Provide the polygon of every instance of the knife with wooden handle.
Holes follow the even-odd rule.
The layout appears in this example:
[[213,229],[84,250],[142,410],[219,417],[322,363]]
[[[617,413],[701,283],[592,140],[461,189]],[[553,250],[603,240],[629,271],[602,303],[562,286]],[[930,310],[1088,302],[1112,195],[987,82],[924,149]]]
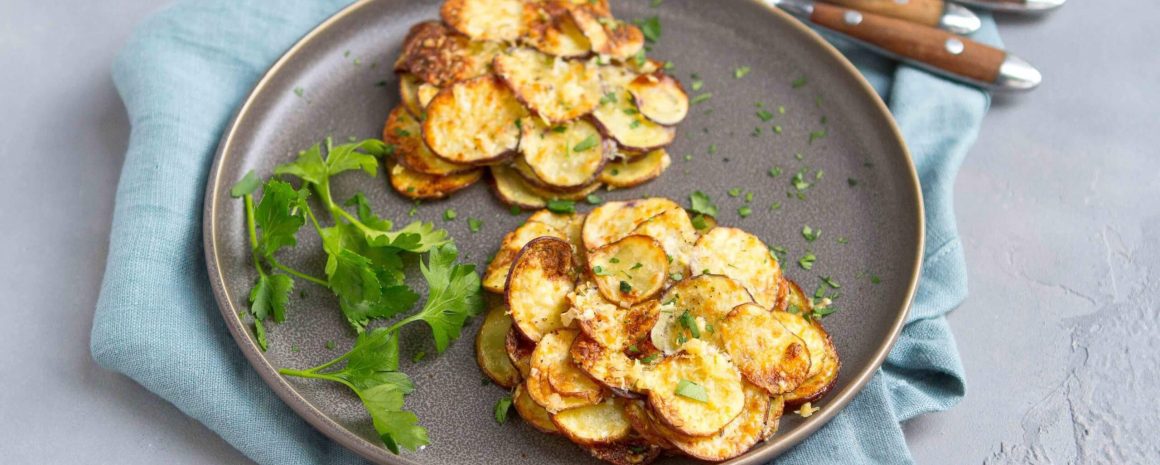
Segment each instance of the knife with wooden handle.
[[907,21],[809,0],[764,0],[809,23],[846,37],[874,51],[952,79],[995,91],[1024,91],[1033,89],[1041,83],[1042,77],[1038,70],[1025,61],[1000,49],[970,40],[939,29],[923,26]]
[[942,0],[823,0],[825,2],[862,11],[905,20],[929,27],[935,27],[961,35],[971,34],[981,28],[981,21],[978,16],[965,7],[952,3],[947,3]]
[[1031,13],[1040,13],[1055,9],[1063,5],[1066,0],[953,0],[956,2],[971,6],[980,8],[1006,12]]

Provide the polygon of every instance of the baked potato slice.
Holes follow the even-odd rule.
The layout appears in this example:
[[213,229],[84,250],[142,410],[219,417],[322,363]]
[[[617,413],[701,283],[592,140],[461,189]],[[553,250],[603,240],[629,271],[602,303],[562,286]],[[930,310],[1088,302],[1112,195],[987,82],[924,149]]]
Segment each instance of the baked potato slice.
[[634,25],[615,19],[609,14],[597,8],[591,8],[586,5],[578,5],[570,9],[571,17],[587,39],[593,52],[619,60],[627,60],[635,56],[643,49],[645,40],[642,31]]
[[693,245],[698,238],[696,231],[687,212],[681,208],[667,209],[642,223],[631,234],[651,237],[661,244],[669,258],[669,277],[676,282],[691,275],[689,271],[689,261]]
[[807,320],[798,314],[776,311],[771,314],[788,329],[804,341],[809,352],[811,363],[809,373],[805,381],[793,391],[784,395],[786,407],[796,407],[808,402],[815,402],[825,396],[835,385],[840,369],[840,359],[831,337],[825,330],[820,322]]
[[[683,434],[691,436],[708,436],[720,431],[743,411],[746,403],[743,380],[739,371],[730,362],[727,356],[706,342],[695,339],[685,344],[683,352],[663,359],[645,372],[638,383],[646,391],[649,405],[663,424]],[[762,410],[761,419],[766,414]]]
[[602,93],[598,67],[592,61],[564,60],[527,48],[517,48],[496,56],[493,67],[495,71],[512,90],[520,101],[539,117],[552,123],[567,122],[589,113],[599,104]]
[[429,21],[415,25],[409,32],[403,44],[403,51],[396,63],[396,71],[403,71],[411,73],[421,80],[438,87],[444,87],[453,83],[488,74],[492,60],[501,50],[499,43],[474,41],[435,21]]
[[769,311],[776,305],[781,276],[780,266],[767,245],[754,235],[737,228],[716,227],[700,238],[693,248],[689,265],[694,273],[720,274],[734,279],[743,284],[753,296],[755,301]]
[[588,262],[591,279],[595,282],[601,294],[608,300],[626,308],[648,300],[660,292],[668,276],[668,257],[662,245],[652,237],[641,235],[629,235],[617,241],[589,251]]
[[500,302],[496,302],[487,313],[476,337],[475,346],[477,362],[481,369],[495,384],[509,389],[520,383],[521,374],[509,357],[506,347],[508,335],[512,328],[512,321],[505,306]]
[[482,176],[482,171],[478,169],[444,176],[431,175],[418,172],[405,167],[401,164],[395,163],[389,163],[389,182],[394,190],[406,197],[413,199],[441,199],[459,190],[466,188],[478,181]]
[[760,388],[748,383],[744,383],[744,406],[740,414],[727,424],[721,431],[706,437],[693,437],[673,435],[668,438],[676,448],[690,456],[702,460],[716,462],[727,460],[743,454],[760,441],[763,435],[770,406],[770,400],[767,394]]
[[671,450],[676,448],[667,437],[667,433],[672,431],[660,425],[643,400],[630,400],[625,403],[625,414],[634,431],[643,439],[650,443],[664,450]]
[[520,37],[523,25],[524,0],[446,0],[440,10],[441,17],[448,26],[474,40],[512,42]]
[[520,138],[520,131],[516,121],[526,116],[526,111],[509,88],[493,76],[483,76],[470,80],[456,83],[440,91],[427,106],[427,116],[422,125],[423,138],[433,153],[448,162],[466,165],[492,164],[514,155]]
[[589,446],[581,446],[594,457],[614,465],[645,465],[654,461],[659,456],[661,449],[640,438],[631,437],[619,442]]
[[680,83],[674,78],[665,74],[656,73],[640,75],[627,85],[627,89],[632,96],[641,114],[655,123],[668,126],[676,125],[687,116],[689,108],[689,98]]
[[529,220],[524,224],[507,234],[502,241],[499,249],[485,271],[482,280],[482,284],[485,290],[501,294],[505,292],[507,278],[512,264],[519,253],[528,242],[539,237],[554,237],[567,240],[567,236],[555,228],[542,222]]
[[608,162],[603,168],[598,177],[599,181],[611,187],[620,188],[627,188],[634,187],[657,178],[671,165],[671,156],[663,149],[655,149],[636,157],[626,157]]
[[596,404],[607,397],[606,389],[572,363],[570,348],[579,331],[568,329],[559,329],[544,335],[532,353],[531,362],[531,375],[527,382],[529,393],[535,401],[552,413],[572,408]]
[[410,170],[424,174],[439,176],[445,176],[474,170],[479,171],[472,166],[449,163],[431,153],[421,136],[421,126],[418,120],[402,105],[392,110],[388,117],[383,130],[383,140],[394,146],[394,160]]
[[509,359],[516,368],[520,374],[522,379],[526,379],[530,377],[531,369],[531,355],[537,345],[523,337],[514,326],[510,328],[505,339],[505,350]]
[[783,396],[775,396],[770,398],[770,406],[766,418],[761,439],[764,441],[770,439],[779,430],[779,423],[784,411],[785,402]]
[[637,362],[628,357],[621,351],[613,350],[603,346],[586,334],[582,334],[575,339],[570,351],[573,363],[594,379],[611,389],[620,396],[627,395],[633,387],[637,378]]
[[757,304],[747,303],[734,308],[718,326],[721,346],[730,357],[732,362],[749,382],[767,391],[769,395],[778,395],[791,392],[804,382],[810,370],[811,357],[804,341],[780,323],[769,310]]
[[579,28],[568,11],[570,6],[568,0],[528,1],[524,6],[522,17],[523,42],[546,54],[569,58],[585,56],[591,54],[591,43]]
[[525,338],[538,343],[544,335],[564,327],[561,315],[568,307],[567,295],[574,289],[575,277],[573,270],[571,245],[565,240],[555,237],[539,237],[528,242],[521,250],[514,261],[506,284],[506,300],[516,327]]
[[558,434],[559,432],[552,421],[549,413],[540,405],[535,402],[528,393],[526,385],[522,383],[518,385],[513,393],[513,405],[518,414],[529,424],[539,431],[550,434]]
[[659,318],[660,312],[660,303],[653,299],[625,308],[620,307],[606,299],[600,292],[596,284],[590,281],[579,283],[575,291],[569,297],[571,306],[566,316],[577,321],[582,332],[603,346],[615,351],[626,350],[649,336],[649,332]]
[[523,160],[536,178],[546,184],[545,188],[568,190],[574,190],[591,185],[596,179],[614,147],[610,142],[605,142],[597,128],[588,121],[580,120],[548,126],[539,118],[523,118],[522,123],[522,130],[519,148]]
[[547,199],[539,195],[539,190],[533,190],[531,185],[511,166],[496,165],[490,167],[490,184],[495,195],[504,204],[525,209],[540,209],[546,207]]
[[695,340],[702,340],[714,345],[719,344],[720,333],[717,331],[722,320],[738,305],[754,302],[752,297],[739,282],[721,275],[701,275],[680,281],[669,288],[660,299],[662,306],[658,321],[651,331],[650,338],[654,346],[668,354],[676,353],[684,345]]
[[525,221],[532,222],[540,222],[548,225],[563,233],[573,247],[574,253],[574,261],[577,265],[582,266],[586,263],[586,254],[583,248],[581,238],[581,229],[587,214],[579,213],[562,214],[552,212],[546,209],[536,211]]
[[413,116],[418,117],[423,115],[425,105],[421,105],[418,96],[418,89],[423,82],[410,73],[401,73],[399,76],[399,94],[401,103]]
[[612,242],[616,241],[628,235],[641,224],[650,218],[668,209],[682,207],[669,199],[656,197],[629,201],[608,202],[594,209],[588,214],[582,229],[582,237],[585,248],[590,251]]
[[783,309],[792,313],[805,314],[810,314],[813,310],[812,301],[804,292],[796,282],[783,276],[783,281],[782,286],[786,288]]
[[640,151],[649,151],[668,146],[675,138],[676,132],[673,127],[657,124],[642,115],[629,91],[624,88],[617,88],[605,92],[609,97],[601,98],[592,113],[593,118],[604,135],[617,141],[619,145],[628,149]]
[[624,400],[617,397],[610,397],[597,404],[564,410],[551,415],[551,420],[562,434],[574,443],[583,446],[614,443],[626,439],[632,431],[632,427],[625,414],[624,405]]

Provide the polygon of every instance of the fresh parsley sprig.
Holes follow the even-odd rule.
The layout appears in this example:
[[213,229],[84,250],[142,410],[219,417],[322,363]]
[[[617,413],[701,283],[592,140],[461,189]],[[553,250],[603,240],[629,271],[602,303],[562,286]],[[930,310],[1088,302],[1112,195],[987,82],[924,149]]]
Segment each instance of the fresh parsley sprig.
[[[351,351],[326,363],[304,370],[284,368],[278,371],[283,375],[337,382],[350,388],[362,401],[386,447],[397,454],[401,449],[414,450],[429,443],[426,430],[420,426],[414,413],[404,410],[404,397],[415,389],[407,374],[398,371],[400,329],[412,323],[423,322],[431,329],[437,353],[445,351],[458,337],[467,319],[482,310],[480,279],[473,265],[457,264],[458,251],[445,230],[436,229],[432,223],[414,222],[396,230],[391,222],[375,215],[366,196],[359,192],[339,205],[331,193],[331,177],[351,170],[377,176],[378,158],[391,153],[393,147],[372,139],[336,146],[327,138],[325,154],[320,144],[301,152],[295,161],[275,168],[275,175],[297,178],[302,184],[297,188],[282,179],[272,178],[264,183],[250,172],[231,189],[231,195],[244,200],[252,263],[258,275],[249,297],[256,338],[263,351],[267,348],[265,320],[285,321],[289,297],[298,278],[332,290],[348,323],[359,335]],[[326,258],[323,277],[314,276],[282,264],[276,257],[280,250],[298,245],[297,234],[307,223],[319,235]],[[420,296],[405,284],[404,259],[407,255],[425,255],[427,261],[419,260],[419,269],[427,282],[428,294],[422,309],[385,327],[366,330],[371,321],[397,317],[414,307]],[[322,221],[311,204],[321,205]],[[262,197],[254,199],[260,187]]]

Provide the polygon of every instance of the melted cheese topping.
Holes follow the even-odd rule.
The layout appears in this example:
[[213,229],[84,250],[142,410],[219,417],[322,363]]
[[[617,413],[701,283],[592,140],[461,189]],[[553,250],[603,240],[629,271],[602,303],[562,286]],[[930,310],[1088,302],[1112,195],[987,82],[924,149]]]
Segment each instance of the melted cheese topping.
[[605,163],[605,152],[608,146],[603,141],[596,127],[586,121],[581,120],[550,127],[542,122],[541,118],[524,118],[522,122],[522,134],[519,148],[524,160],[537,178],[549,185],[561,188],[574,188],[591,184]]
[[625,308],[648,299],[659,293],[668,275],[668,259],[664,249],[659,242],[649,236],[631,235],[589,252],[589,262],[592,278],[605,298]]
[[588,250],[593,250],[627,236],[643,222],[666,210],[681,207],[671,200],[662,198],[649,198],[639,200],[623,202],[608,202],[596,208],[590,212],[582,229],[582,237],[584,245]]

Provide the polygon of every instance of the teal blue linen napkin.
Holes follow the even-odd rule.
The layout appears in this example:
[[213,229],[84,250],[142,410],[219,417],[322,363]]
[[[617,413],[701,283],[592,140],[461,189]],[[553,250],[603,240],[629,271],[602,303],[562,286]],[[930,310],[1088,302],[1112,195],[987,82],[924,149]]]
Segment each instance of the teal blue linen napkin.
[[[95,361],[108,368],[125,374],[203,423],[259,464],[293,465],[363,463],[361,459],[317,432],[278,399],[243,358],[222,322],[206,277],[202,250],[201,219],[203,188],[220,134],[235,109],[261,75],[297,38],[349,2],[345,0],[283,2],[276,8],[255,0],[183,1],[156,14],[139,27],[114,64],[114,80],[128,111],[133,130],[118,189],[107,266],[94,321],[91,348]],[[912,463],[899,422],[953,406],[966,393],[963,372],[952,334],[943,315],[961,302],[966,292],[965,264],[954,221],[951,189],[958,167],[975,137],[990,100],[985,93],[888,62],[835,40],[887,101],[905,136],[920,174],[927,214],[926,253],[923,272],[910,320],[884,366],[859,396],[824,428],[776,461],[781,464],[856,463]],[[993,21],[986,16],[979,40],[998,43]]]

